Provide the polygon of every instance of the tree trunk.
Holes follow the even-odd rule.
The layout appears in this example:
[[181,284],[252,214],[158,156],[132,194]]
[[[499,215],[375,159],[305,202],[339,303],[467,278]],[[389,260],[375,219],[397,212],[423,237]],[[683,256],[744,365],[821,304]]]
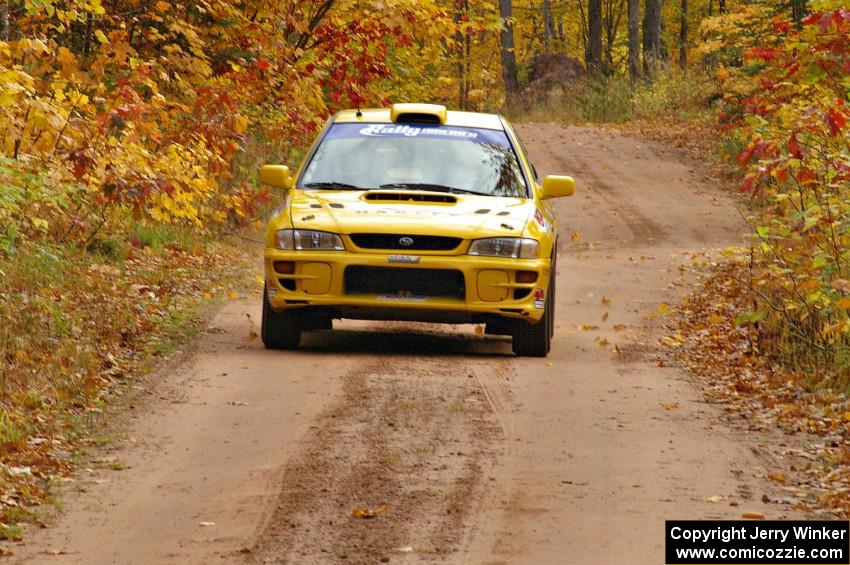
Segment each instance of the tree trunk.
[[548,33],[550,38],[553,43],[553,48],[556,52],[558,50],[556,40],[557,42],[558,35],[554,18],[551,11],[551,5],[550,8],[547,19],[547,25]]
[[[467,83],[468,79],[466,75],[467,66],[465,61],[467,48],[468,34],[462,31],[457,31],[455,35],[456,43],[456,61],[455,63],[459,86],[458,93],[458,109],[465,110],[467,103]],[[454,20],[456,24],[460,22],[467,13],[468,4],[467,0],[463,0],[458,6],[459,11],[454,14]]]
[[501,47],[501,55],[505,88],[508,98],[518,90],[514,32],[512,17],[512,0],[499,0],[499,4],[500,16],[503,22],[503,28],[500,35]]
[[799,27],[803,18],[805,17],[808,0],[790,0],[790,5],[793,19]]
[[628,42],[629,50],[628,54],[629,74],[633,83],[639,80],[641,74],[640,61],[640,32],[639,27],[640,23],[640,0],[628,0]]
[[[472,88],[471,72],[472,46],[473,37],[468,32],[465,34],[464,73],[463,72],[464,79],[464,90],[463,94],[464,102],[464,107],[466,110],[469,106],[469,93]],[[466,4],[467,10],[468,8],[468,4]]]
[[84,57],[88,57],[91,49],[92,36],[93,28],[93,14],[88,13],[86,17],[86,22],[84,34],[83,45],[83,53]]
[[543,0],[542,10],[543,12],[543,23],[544,49],[544,53],[548,54],[550,51],[550,29],[549,25],[550,15],[550,0]]
[[654,74],[661,56],[660,42],[661,32],[661,0],[646,0],[646,5],[643,22],[643,60],[644,72],[651,75]]
[[562,48],[565,53],[568,49],[568,43],[566,35],[564,29],[563,18],[559,18],[557,22],[557,32],[560,43]]
[[614,67],[613,53],[616,40],[619,34],[619,28],[623,15],[623,9],[626,4],[625,0],[605,0],[603,3],[603,21],[605,45],[604,46],[604,59],[603,63],[606,74],[610,72]]
[[587,59],[588,49],[588,24],[584,6],[584,0],[578,0],[579,15],[578,20],[580,24],[580,31],[578,38],[581,42],[581,49],[584,54]]
[[688,52],[687,44],[688,36],[688,0],[681,0],[681,15],[679,41],[679,67],[684,70],[687,66]]
[[591,72],[599,73],[603,72],[602,53],[602,33],[603,29],[602,14],[602,0],[589,0],[588,7],[588,44],[586,54],[586,66]]
[[722,14],[726,13],[726,0],[718,0],[718,14]]

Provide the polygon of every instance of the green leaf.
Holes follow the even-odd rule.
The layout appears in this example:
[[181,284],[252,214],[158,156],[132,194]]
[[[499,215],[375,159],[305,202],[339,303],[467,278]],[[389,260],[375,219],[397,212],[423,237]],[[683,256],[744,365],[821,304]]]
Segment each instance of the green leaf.
[[767,313],[766,311],[750,311],[738,315],[735,319],[735,324],[739,326],[748,324],[752,324],[762,320],[766,317]]

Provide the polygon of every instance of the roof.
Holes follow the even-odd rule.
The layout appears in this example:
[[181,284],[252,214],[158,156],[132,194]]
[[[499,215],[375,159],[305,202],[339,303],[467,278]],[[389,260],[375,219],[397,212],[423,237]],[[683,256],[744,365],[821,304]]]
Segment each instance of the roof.
[[[504,126],[499,115],[495,114],[457,111],[448,111],[444,125],[504,131]],[[363,109],[359,110],[351,109],[340,111],[334,118],[334,122],[339,123],[393,123],[391,119],[391,111],[388,107],[383,109]]]

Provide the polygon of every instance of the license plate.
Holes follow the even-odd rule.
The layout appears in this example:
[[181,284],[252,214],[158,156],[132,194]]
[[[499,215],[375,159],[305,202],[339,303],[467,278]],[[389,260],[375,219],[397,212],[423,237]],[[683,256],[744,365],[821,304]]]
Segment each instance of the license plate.
[[388,258],[388,262],[392,263],[396,263],[415,264],[420,262],[421,258],[420,256],[402,255],[389,255]]
[[422,302],[426,301],[428,297],[424,296],[415,296],[393,295],[379,295],[376,300],[383,301],[395,301],[418,302]]

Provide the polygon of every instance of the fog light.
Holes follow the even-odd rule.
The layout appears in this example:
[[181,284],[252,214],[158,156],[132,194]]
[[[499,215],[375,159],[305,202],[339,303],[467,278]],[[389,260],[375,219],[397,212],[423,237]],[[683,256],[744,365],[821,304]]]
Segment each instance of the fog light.
[[277,273],[282,274],[295,274],[295,263],[291,261],[274,261],[274,269]]
[[518,271],[516,274],[516,283],[535,283],[538,279],[538,273],[534,271]]

